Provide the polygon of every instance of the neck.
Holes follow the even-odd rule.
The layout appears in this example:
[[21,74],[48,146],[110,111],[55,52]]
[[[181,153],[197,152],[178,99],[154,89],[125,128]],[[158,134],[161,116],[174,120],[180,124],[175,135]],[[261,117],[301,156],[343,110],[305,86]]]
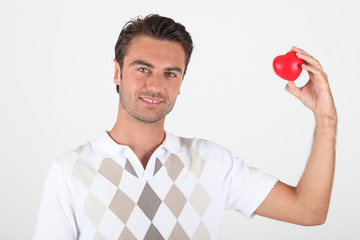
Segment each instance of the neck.
[[164,125],[164,119],[154,123],[145,123],[135,119],[124,116],[123,114],[119,113],[117,120],[114,126],[109,133],[110,137],[116,142],[120,144],[129,146],[136,155],[141,162],[145,169],[150,158],[153,153],[161,144],[164,140],[165,136]]

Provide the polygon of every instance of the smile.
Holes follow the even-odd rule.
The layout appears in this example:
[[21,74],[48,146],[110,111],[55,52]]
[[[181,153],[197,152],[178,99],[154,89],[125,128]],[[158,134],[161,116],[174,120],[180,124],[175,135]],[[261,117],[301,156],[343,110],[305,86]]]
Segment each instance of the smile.
[[160,103],[161,101],[152,100],[142,97],[140,97],[141,100],[151,103]]

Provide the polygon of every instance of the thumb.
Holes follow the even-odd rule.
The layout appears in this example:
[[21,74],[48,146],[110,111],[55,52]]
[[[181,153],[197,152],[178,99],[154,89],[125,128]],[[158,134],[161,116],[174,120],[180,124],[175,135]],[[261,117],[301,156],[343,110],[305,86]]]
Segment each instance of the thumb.
[[285,90],[292,94],[294,96],[298,98],[300,97],[301,88],[297,87],[293,81],[288,81],[288,83],[285,87]]

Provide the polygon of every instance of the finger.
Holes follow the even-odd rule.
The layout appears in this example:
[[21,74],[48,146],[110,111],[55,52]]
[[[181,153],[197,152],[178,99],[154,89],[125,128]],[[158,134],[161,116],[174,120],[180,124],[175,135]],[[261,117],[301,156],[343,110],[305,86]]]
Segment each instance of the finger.
[[296,52],[296,56],[301,59],[305,61],[307,63],[319,69],[319,70],[323,71],[321,64],[320,65],[319,61],[312,57],[313,56],[308,55],[298,52],[297,54]]
[[313,75],[315,76],[314,80],[317,81],[323,81],[328,82],[326,74],[321,70],[310,65],[302,64],[301,67],[308,72],[310,76]]
[[287,91],[297,98],[300,98],[301,90],[301,88],[296,86],[294,82],[292,81],[288,81],[288,83],[285,87],[286,91]]
[[319,69],[311,65],[306,64],[302,64],[301,67],[309,73],[311,73],[317,76],[322,76],[323,78],[324,74],[323,76],[323,71],[322,71]]
[[293,46],[291,50],[297,52],[298,54],[298,52],[303,54],[306,55],[310,56],[311,58],[311,55],[307,53],[307,52],[300,48]]
[[324,70],[323,69],[319,61],[317,60],[312,56],[302,49],[294,46],[291,48],[293,49],[291,50],[296,52],[296,56],[304,60],[308,63],[313,65],[322,70]]

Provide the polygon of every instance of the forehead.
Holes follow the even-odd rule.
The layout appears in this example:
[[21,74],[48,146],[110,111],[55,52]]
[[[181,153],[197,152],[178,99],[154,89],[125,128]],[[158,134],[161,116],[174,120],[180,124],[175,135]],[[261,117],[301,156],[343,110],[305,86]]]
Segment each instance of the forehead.
[[153,38],[146,36],[137,36],[131,41],[128,47],[127,52],[124,59],[124,64],[133,62],[131,61],[142,60],[147,61],[153,64],[157,64],[170,66],[170,65],[179,67],[184,70],[185,64],[185,52],[181,44],[177,42],[165,40],[161,40]]

